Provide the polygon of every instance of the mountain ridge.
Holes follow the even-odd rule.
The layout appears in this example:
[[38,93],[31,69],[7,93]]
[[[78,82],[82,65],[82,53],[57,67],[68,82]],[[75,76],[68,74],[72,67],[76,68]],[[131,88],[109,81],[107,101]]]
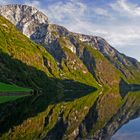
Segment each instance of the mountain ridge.
[[[66,47],[72,51],[74,53],[80,58],[84,56],[79,56],[79,44],[82,43],[89,45],[94,49],[99,51],[104,57],[106,57],[109,62],[112,63],[129,82],[140,82],[140,75],[139,77],[134,73],[139,73],[140,68],[140,64],[136,59],[132,58],[120,53],[106,42],[103,38],[95,36],[92,36],[81,34],[71,32],[62,26],[61,26],[54,24],[49,24],[48,19],[49,18],[35,8],[30,6],[24,5],[6,5],[8,6],[4,6],[0,7],[0,14],[12,22],[22,33],[35,42],[39,44],[44,46],[47,50],[55,59],[58,63],[60,63],[57,59],[61,60],[62,58],[57,58],[62,55],[62,50],[64,50],[60,47],[59,42],[61,39],[66,38],[65,45],[67,41],[67,43]],[[20,17],[19,14],[20,12],[20,15],[24,15],[24,19],[31,17],[32,14],[28,13],[28,9],[30,12],[30,10],[35,9],[36,13],[40,13],[39,14],[32,16],[35,18],[31,18],[28,23],[32,26],[30,30],[30,28],[28,25],[26,28],[26,24],[22,26],[18,27],[18,26],[23,24],[22,23],[23,19],[21,18],[15,22],[13,22],[9,19],[17,19],[10,13],[9,15],[9,9],[13,11],[13,9],[18,9],[19,12],[14,11],[13,13],[18,17]],[[55,49],[61,53],[57,55]],[[41,17],[42,21],[38,22],[40,18]],[[91,69],[93,68],[89,68],[87,69]],[[26,30],[26,32],[23,31]],[[65,55],[64,52],[63,55]],[[26,10],[21,10],[24,9]],[[92,71],[94,70],[89,70]],[[134,80],[137,79],[136,81]]]

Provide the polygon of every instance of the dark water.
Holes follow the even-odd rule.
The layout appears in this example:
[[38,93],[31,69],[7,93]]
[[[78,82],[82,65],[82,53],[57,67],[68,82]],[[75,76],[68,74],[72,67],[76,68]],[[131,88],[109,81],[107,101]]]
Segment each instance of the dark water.
[[135,119],[130,121],[119,129],[116,133],[112,138],[111,140],[140,140],[140,118]]

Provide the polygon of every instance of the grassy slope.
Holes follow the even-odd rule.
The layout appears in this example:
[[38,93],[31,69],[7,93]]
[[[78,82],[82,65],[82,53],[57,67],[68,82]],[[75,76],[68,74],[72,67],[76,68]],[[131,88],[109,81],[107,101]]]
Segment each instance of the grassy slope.
[[[135,83],[136,84],[140,83],[140,71],[138,67],[134,65],[133,65],[127,60],[125,61],[129,64],[128,65],[124,65],[119,62],[118,60],[114,60],[114,58],[111,58],[109,59],[112,63],[113,64],[117,67],[119,68],[117,69],[121,70],[119,71],[123,73],[121,74],[125,76],[124,77],[129,83],[133,83],[134,84]],[[137,64],[138,65],[140,66],[140,64],[138,61]],[[123,54],[122,57],[122,59],[124,59],[126,58],[123,58]]]
[[112,89],[114,85],[118,85],[120,81],[120,79],[122,76],[118,70],[104,57],[101,53],[90,46],[83,44],[85,50],[89,53],[91,58],[95,61],[95,66],[93,67],[92,68],[94,72],[96,75],[96,77],[101,84],[105,86],[109,85],[109,87],[110,85]]
[[[43,47],[37,45],[31,41],[26,37],[23,35],[18,31],[15,28],[10,22],[6,20],[2,17],[0,17],[0,24],[1,22],[0,29],[0,47],[1,51],[8,54],[14,58],[20,60],[28,65],[32,66],[40,70],[41,70],[48,74],[46,75],[52,76],[52,74],[56,76],[58,76],[58,70],[57,65],[53,58]],[[47,59],[49,66],[47,67],[44,63],[44,60]],[[49,67],[51,67],[51,72],[49,71]]]
[[[1,51],[9,55],[14,59],[20,60],[21,61],[27,65],[35,68],[44,72],[49,77],[54,77],[59,79],[60,77],[60,73],[64,74],[64,76],[60,78],[63,79],[63,78],[68,79],[72,79],[78,81],[82,81],[85,83],[89,82],[96,85],[97,87],[97,84],[95,80],[92,76],[86,69],[86,68],[81,61],[76,58],[79,65],[81,65],[80,69],[78,71],[71,68],[71,66],[69,69],[69,65],[63,66],[66,67],[62,70],[59,69],[53,57],[42,47],[37,45],[31,41],[26,37],[16,30],[14,26],[9,22],[2,17],[0,17],[0,24],[1,22],[0,29],[0,47]],[[68,50],[66,50],[69,57],[74,58],[70,56],[74,55]],[[85,74],[83,73],[82,69],[86,70],[88,72]],[[88,77],[85,77],[86,74],[87,74]]]
[[70,41],[65,37],[60,37],[59,40],[59,44],[62,49],[63,50],[65,55],[66,55],[66,58],[63,58],[61,63],[62,69],[65,74],[64,75],[69,79],[73,79],[77,81],[79,81],[83,83],[97,87],[99,87],[96,80],[94,79],[92,75],[88,70],[81,60],[69,49],[65,46],[70,45]]
[[[0,83],[0,92],[5,93],[11,93],[11,94],[16,92],[20,94],[21,91],[22,93],[25,92],[30,92],[33,90],[29,89],[20,87],[15,85],[11,85],[3,83]],[[22,97],[24,97],[24,95],[20,96],[0,96],[0,103],[5,103],[6,102],[13,101]]]
[[15,92],[31,92],[32,90],[27,88],[23,88],[15,85],[6,84],[4,83],[0,83],[0,92],[12,92],[10,93]]
[[30,92],[33,90],[29,89],[20,87],[15,85],[11,85],[3,83],[0,83],[0,92],[5,93],[11,93],[11,94],[12,96],[0,96],[0,103],[2,103],[9,102],[10,100],[10,102],[20,98],[23,97],[24,97],[24,95],[20,96],[14,96],[13,97],[12,93],[15,93],[16,92],[20,94],[20,92],[24,93],[25,92]]

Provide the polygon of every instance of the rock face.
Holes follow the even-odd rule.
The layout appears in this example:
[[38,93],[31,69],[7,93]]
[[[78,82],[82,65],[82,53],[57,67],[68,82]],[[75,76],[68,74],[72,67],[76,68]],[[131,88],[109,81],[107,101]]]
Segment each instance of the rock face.
[[114,48],[107,43],[103,38],[99,37],[85,35],[79,34],[75,34],[75,36],[77,36],[82,42],[92,46],[93,47],[98,50],[113,64],[114,64],[115,67],[120,70],[122,74],[126,76],[125,77],[129,79],[129,78],[133,78],[133,72],[129,70],[130,67],[134,67],[140,70],[140,63],[135,59],[124,55],[119,52]]
[[4,6],[0,6],[0,14],[6,18],[15,25],[16,25],[17,28],[22,31],[22,33],[33,40],[37,41],[38,42],[42,42],[44,37],[46,33],[46,28],[48,24],[48,20],[47,16],[46,16],[35,8],[33,7],[28,6],[24,5],[8,5]]

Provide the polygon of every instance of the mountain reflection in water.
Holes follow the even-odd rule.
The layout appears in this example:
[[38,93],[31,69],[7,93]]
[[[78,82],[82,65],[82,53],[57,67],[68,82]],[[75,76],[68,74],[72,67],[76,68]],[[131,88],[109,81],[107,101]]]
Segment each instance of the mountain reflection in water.
[[111,140],[139,140],[140,138],[140,118],[138,118],[129,122],[125,125],[120,128],[112,138]]
[[[30,104],[30,97],[17,101],[17,106],[15,111],[15,106],[12,106],[13,109],[6,104],[0,106],[1,118],[0,122],[1,126],[0,131],[1,134],[7,133],[7,140],[12,134],[18,133],[18,131],[8,131],[14,126],[21,125],[21,122],[29,118],[43,110],[35,110],[34,107],[41,108],[37,105],[42,104],[43,109],[49,108],[50,105],[53,105],[52,109],[51,109],[47,119],[45,117],[45,125],[49,125],[49,118],[53,113],[53,109],[56,113],[55,107],[59,104],[67,106],[73,104],[71,103],[76,102],[76,105],[74,103],[74,107],[80,103],[80,108],[83,112],[84,107],[82,106],[86,99],[91,99],[87,102],[94,102],[83,116],[84,119],[82,121],[78,119],[73,119],[71,123],[70,120],[66,120],[67,124],[63,119],[63,112],[59,116],[59,121],[57,121],[55,126],[46,135],[44,140],[50,140],[50,137],[52,140],[62,140],[63,135],[66,133],[66,128],[73,126],[74,126],[75,122],[80,121],[76,125],[78,131],[74,132],[73,139],[71,137],[69,140],[107,140],[140,140],[140,92],[137,87],[132,89],[132,85],[133,84],[129,85],[122,81],[120,87],[121,90],[117,91],[115,88],[108,91],[103,92],[99,94],[94,92],[89,94],[87,92],[88,96],[84,96],[85,90],[83,93],[84,98],[81,105],[81,99],[82,97],[77,94],[82,95],[81,91],[75,92],[71,91],[65,95],[65,100],[60,100],[54,103],[50,102],[52,104],[46,104],[49,102],[42,102],[45,96],[40,96],[37,102]],[[20,110],[24,110],[28,111],[26,117],[23,113],[24,118],[20,117],[21,114],[18,113],[18,109]],[[67,80],[64,86],[68,87],[69,83]],[[70,85],[75,84],[79,86],[79,84],[72,81]],[[75,110],[76,113],[82,113],[78,110]],[[67,109],[62,108],[64,112]],[[19,118],[18,121],[13,118]],[[68,123],[72,124],[68,127]],[[13,121],[10,121],[12,117]],[[36,125],[36,122],[33,124]],[[29,101],[29,105],[27,104]],[[72,105],[72,109],[74,109],[73,107]],[[32,114],[29,113],[32,112]],[[21,135],[21,133],[18,134]],[[72,86],[75,87],[77,86]],[[37,138],[40,139],[42,138]],[[130,89],[129,86],[130,85]],[[59,139],[58,138],[59,135]]]

